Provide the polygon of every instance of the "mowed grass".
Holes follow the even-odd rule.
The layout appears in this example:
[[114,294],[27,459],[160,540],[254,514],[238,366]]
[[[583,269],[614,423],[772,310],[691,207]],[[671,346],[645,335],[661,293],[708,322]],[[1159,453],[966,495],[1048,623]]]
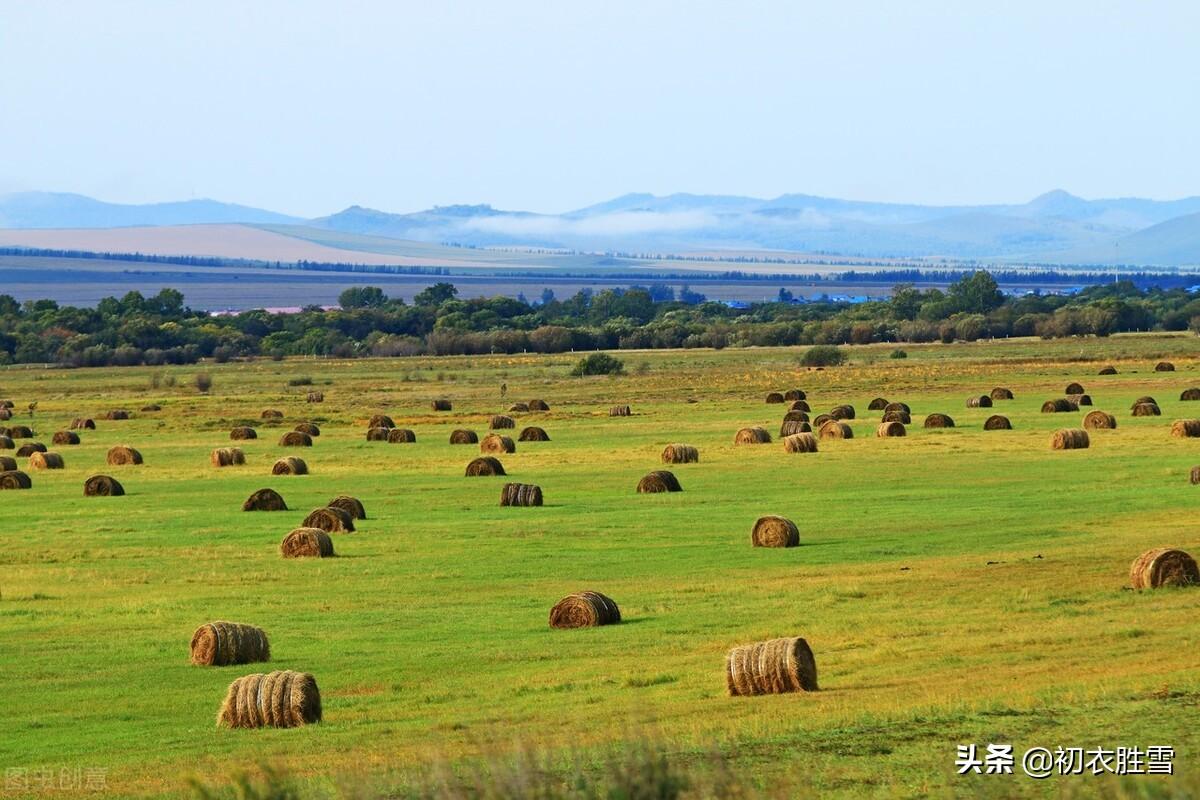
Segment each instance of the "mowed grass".
[[[1127,591],[1129,562],[1160,544],[1200,552],[1199,489],[1187,482],[1200,442],[1169,437],[1171,420],[1200,416],[1200,403],[1179,402],[1180,391],[1200,383],[1196,338],[1141,335],[1100,340],[907,347],[909,359],[889,360],[890,346],[850,348],[851,365],[822,371],[799,369],[792,349],[621,353],[631,374],[616,378],[570,379],[571,356],[259,362],[189,368],[0,372],[0,397],[15,399],[22,424],[32,400],[41,442],[79,415],[98,421],[78,447],[59,447],[66,469],[34,474],[32,491],[5,493],[0,558],[0,767],[24,769],[103,768],[109,791],[124,796],[179,794],[191,775],[214,781],[255,762],[271,762],[318,782],[351,773],[404,772],[527,748],[566,755],[652,738],[686,761],[719,749],[748,784],[855,796],[991,790],[1003,795],[1057,791],[1071,779],[958,778],[952,773],[956,744],[1007,742],[1023,747],[1175,746],[1177,772],[1190,773],[1200,744],[1192,717],[1200,697],[1195,590]],[[313,672],[321,688],[326,720],[306,729],[228,731],[213,724],[227,684],[244,673],[285,668]],[[816,654],[822,692],[729,699],[724,688],[724,653],[734,645],[791,634],[806,637]],[[738,427],[761,424],[775,435],[786,406],[764,404],[767,390],[806,389],[814,415],[844,401],[857,407],[854,440],[822,442],[817,454],[788,455],[779,444],[734,447]],[[501,457],[510,478],[466,478],[462,472],[479,448],[447,444],[454,427],[486,432],[488,416],[535,397],[551,403],[550,413],[516,414],[518,427],[540,424],[553,438]],[[260,625],[271,636],[272,663],[208,669],[189,666],[186,649],[195,626],[217,618]],[[277,545],[311,511],[341,492],[361,498],[369,515],[355,534],[335,534],[336,559],[282,560]],[[1051,452],[1053,430],[1080,426],[1083,414],[1038,413],[1072,379],[1081,381],[1098,407],[1117,416],[1118,430],[1093,432],[1088,451]],[[555,600],[581,588],[600,590],[619,602],[623,625],[552,632],[546,618]],[[671,441],[697,445],[701,463],[673,466],[683,493],[638,496],[633,489]],[[795,520],[803,545],[783,551],[750,548],[750,526],[766,512]],[[909,402],[914,420],[905,439],[876,439],[872,397]],[[416,444],[367,443],[364,421],[378,411],[417,431]],[[499,508],[504,481],[536,482],[545,491],[545,508]],[[243,513],[240,504],[254,490],[269,486],[283,493],[290,512]],[[82,481],[96,472],[114,475],[129,493],[123,498],[83,498]],[[302,420],[323,428],[312,449],[279,448],[278,437]],[[114,444],[131,444],[146,456],[142,467],[106,467],[105,452]],[[273,478],[269,465],[282,454],[304,457],[312,475]],[[214,469],[209,450],[234,444],[246,450],[246,467]],[[1017,399],[968,410],[965,398],[1009,386]],[[1144,393],[1158,398],[1163,417],[1133,419],[1129,405]],[[919,423],[932,411],[950,414],[958,428],[926,431]],[[1010,416],[1016,430],[984,432],[982,422],[993,412]],[[228,429],[253,423],[258,441],[228,442]],[[199,370],[214,377],[209,396],[189,385]],[[282,425],[257,420],[266,407],[286,412]],[[135,412],[130,422],[103,421],[113,407]],[[607,417],[616,402],[633,405],[632,418]],[[434,414],[428,401],[445,396],[454,411]],[[1162,356],[1176,362],[1174,374],[1151,371]],[[325,392],[324,404],[305,404],[309,389]],[[1110,362],[1121,374],[1096,376]]]

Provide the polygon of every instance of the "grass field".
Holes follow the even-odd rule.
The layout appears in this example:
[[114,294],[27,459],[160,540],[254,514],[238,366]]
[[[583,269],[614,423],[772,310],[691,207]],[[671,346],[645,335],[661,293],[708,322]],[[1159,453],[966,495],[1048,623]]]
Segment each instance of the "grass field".
[[[522,750],[594,763],[628,742],[651,742],[681,764],[709,770],[715,754],[741,785],[773,796],[1088,795],[1115,784],[1097,777],[955,776],[958,744],[1064,747],[1175,746],[1177,778],[1135,777],[1130,791],[1196,784],[1198,594],[1190,590],[1128,591],[1128,565],[1142,551],[1162,544],[1200,551],[1200,487],[1188,485],[1188,470],[1200,462],[1200,439],[1172,439],[1171,420],[1200,416],[1200,403],[1179,402],[1180,391],[1200,384],[1200,351],[1195,337],[1138,335],[1107,339],[910,346],[905,360],[887,358],[894,345],[850,348],[851,364],[818,372],[797,367],[798,349],[620,353],[630,373],[619,378],[570,379],[571,356],[270,362],[161,369],[0,371],[0,397],[14,399],[21,425],[33,400],[40,442],[80,415],[98,420],[79,446],[61,447],[66,469],[32,474],[33,490],[4,493],[0,581],[0,764],[7,772],[3,796],[62,796],[60,770],[85,771],[119,797],[186,794],[189,776],[217,784],[254,763],[276,764],[319,792],[352,775],[398,786],[437,762],[460,766]],[[321,687],[325,721],[302,729],[231,731],[213,725],[226,686],[240,674],[286,668],[312,672]],[[532,397],[548,401],[550,413],[514,415],[552,436],[501,458],[512,480],[540,484],[547,499],[543,508],[498,508],[501,479],[462,477],[479,448],[446,443],[454,427],[486,432],[486,417]],[[807,638],[817,658],[821,692],[751,698],[726,697],[723,655],[734,645],[793,634]],[[844,401],[857,407],[854,440],[823,442],[817,454],[787,455],[780,444],[734,447],[738,427],[761,424],[776,434],[785,406],[764,404],[766,391],[804,388],[815,414]],[[361,498],[369,516],[354,534],[336,534],[337,559],[282,560],[278,542],[310,512],[341,492]],[[272,664],[214,668],[189,666],[187,648],[194,627],[219,618],[260,625],[271,636]],[[1119,420],[1117,430],[1093,432],[1090,450],[1051,452],[1051,432],[1080,425],[1083,414],[1039,414],[1074,379]],[[589,587],[615,598],[625,620],[620,626],[550,631],[546,614],[560,596]],[[670,441],[697,445],[701,463],[674,466],[683,493],[638,496],[633,489]],[[750,527],[765,512],[791,517],[801,529],[801,547],[776,550],[750,548]],[[876,439],[872,397],[909,402],[914,421],[904,439]],[[378,411],[417,431],[416,444],[367,443],[364,421]],[[323,434],[304,452],[277,447],[279,436],[302,419],[319,423]],[[267,485],[284,495],[291,512],[242,513],[241,501]],[[83,498],[82,483],[96,472],[115,475],[129,492],[122,498]],[[105,452],[114,444],[132,444],[146,457],[142,467],[106,467]],[[217,470],[207,462],[211,448],[243,446],[248,465]],[[967,409],[965,399],[1007,385],[1017,397],[992,409]],[[313,474],[272,478],[272,461],[298,453]],[[1144,393],[1158,398],[1164,416],[1132,419],[1129,405]],[[924,430],[919,422],[931,411],[951,414],[955,430]],[[981,422],[993,412],[1009,415],[1016,430],[983,432]],[[259,440],[231,444],[227,430],[242,423],[256,426]],[[197,370],[214,378],[208,396],[191,386]],[[101,420],[113,407],[133,410],[129,422]],[[257,419],[266,407],[285,411],[282,425]],[[634,417],[609,418],[607,408],[631,403]],[[433,413],[429,400],[451,398],[453,412]],[[1163,356],[1177,364],[1174,374],[1151,371]],[[323,405],[303,402],[310,388],[326,393]],[[1110,362],[1120,374],[1096,376]]]

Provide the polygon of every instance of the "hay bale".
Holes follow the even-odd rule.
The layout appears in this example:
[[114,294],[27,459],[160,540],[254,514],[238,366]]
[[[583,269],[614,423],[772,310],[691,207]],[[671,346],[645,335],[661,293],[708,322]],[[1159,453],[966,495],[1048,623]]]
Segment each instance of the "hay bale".
[[245,440],[253,440],[257,439],[257,433],[252,427],[244,426],[234,427],[230,432],[230,439],[234,441]]
[[157,412],[162,410],[161,405],[154,403],[143,406],[140,410],[143,412]]
[[992,415],[984,423],[983,428],[985,431],[998,430],[1012,430],[1012,425],[1008,418],[1002,415]]
[[726,656],[726,680],[728,695],[733,696],[749,696],[818,690],[817,669],[811,649],[802,637],[776,639],[735,647]]
[[[786,436],[782,440],[786,453],[809,453],[818,452],[818,443],[817,438],[812,432],[800,432]],[[830,424],[842,424],[834,422]]]
[[661,457],[662,463],[697,463],[699,460],[698,448],[686,444],[676,443],[667,445],[662,452]]
[[452,445],[473,444],[478,443],[478,436],[474,431],[462,429],[458,429],[452,432],[448,443]]
[[69,427],[73,430],[95,430],[96,426],[94,420],[87,418],[74,418]]
[[869,410],[885,410],[890,402],[885,398],[877,397],[870,401],[867,407]]
[[307,422],[301,422],[292,431],[303,433],[311,437],[317,437],[321,435],[320,428],[315,424]]
[[569,595],[556,603],[550,611],[549,624],[551,628],[567,629],[617,624],[622,620],[617,603],[605,595],[594,591],[584,591]]
[[855,419],[855,410],[852,405],[844,404],[833,407],[829,413],[830,417],[835,420]]
[[818,431],[820,439],[853,439],[853,428],[845,423],[831,418],[819,427]]
[[0,401],[0,408],[11,409],[15,407],[14,401],[10,399],[4,399]]
[[1102,368],[1098,373],[1098,375],[1112,375],[1119,374],[1117,370],[1113,365],[1109,365]]
[[89,477],[84,483],[84,497],[108,497],[125,496],[125,489],[116,479],[106,475],[96,475]]
[[515,428],[515,422],[512,418],[505,415],[493,415],[489,421],[489,429],[495,430],[502,429],[511,429]]
[[1200,388],[1190,388],[1183,391],[1180,396],[1180,401],[1200,401]]
[[388,443],[416,443],[417,439],[414,431],[410,429],[394,428],[388,433]]
[[610,408],[609,413],[609,417],[626,417],[631,416],[631,408],[627,405],[618,405]]
[[261,412],[260,418],[264,420],[281,420],[284,416],[283,412],[275,409],[267,409]]
[[1157,405],[1157,401],[1153,397],[1149,396],[1141,396],[1131,405],[1131,409],[1136,406],[1142,404],[1146,404]]
[[15,444],[12,438],[4,434],[0,434],[0,449],[8,450],[14,448]]
[[297,431],[291,431],[284,434],[279,441],[279,446],[284,447],[311,447],[313,443],[312,437],[305,433]]
[[1196,466],[1191,469],[1190,475],[1190,483],[1193,485],[1200,485],[1200,466]]
[[65,465],[61,455],[53,452],[34,452],[29,457],[29,468],[36,470],[63,469]]
[[30,478],[27,474],[19,470],[14,469],[0,472],[0,490],[30,489],[32,485]]
[[804,400],[796,400],[789,407],[789,412],[811,412],[811,406]]
[[1084,388],[1079,382],[1071,382],[1066,387],[1063,394],[1068,396],[1072,395],[1080,395],[1086,393]]
[[1014,399],[1014,394],[1010,389],[1002,387],[996,387],[991,391],[990,396],[993,401],[998,400],[1010,400]]
[[387,442],[391,429],[383,427],[372,427],[367,430],[366,437],[366,441],[370,442],[377,441]]
[[982,395],[978,396],[973,396],[967,399],[966,403],[966,407],[971,408],[987,408],[993,406],[992,398],[988,395]]
[[802,433],[808,433],[812,431],[811,425],[807,421],[791,420],[785,420],[781,425],[779,436],[785,437]]
[[48,450],[45,445],[39,442],[28,442],[20,447],[16,452],[15,456],[22,458],[29,457],[36,453],[44,453]]
[[954,420],[946,414],[935,413],[927,416],[924,421],[924,428],[928,429],[939,428],[955,428]]
[[906,429],[903,423],[897,422],[883,422],[876,428],[876,437],[883,438],[902,437],[906,435]]
[[490,476],[506,476],[504,468],[499,460],[490,456],[485,456],[474,459],[467,465],[465,475],[467,477]]
[[52,440],[52,444],[68,446],[80,444],[80,437],[75,432],[68,430],[62,430],[53,434]]
[[1155,365],[1154,371],[1159,372],[1171,372],[1175,371],[1175,367],[1172,362],[1162,361]]
[[539,427],[532,426],[522,429],[519,435],[518,441],[535,441],[539,442],[550,441],[550,438],[545,430]]
[[270,661],[270,652],[268,638],[262,629],[252,625],[220,621],[202,624],[194,632],[190,645],[190,660],[192,664],[202,666],[221,666]]
[[829,414],[821,414],[813,418],[811,422],[813,428],[818,430],[827,422],[833,419]]
[[324,396],[323,392],[312,391],[307,393],[306,400],[307,403],[320,403],[324,402]]
[[127,420],[131,417],[127,410],[112,410],[106,413],[105,418],[107,420],[114,421]]
[[210,461],[213,466],[219,468],[231,466],[245,465],[245,457],[244,452],[239,448],[231,447],[229,448],[218,448],[213,450],[210,455]]
[[356,498],[351,496],[341,495],[334,498],[327,503],[327,507],[341,510],[349,514],[352,519],[357,520],[362,520],[367,518],[363,504]]
[[9,427],[7,435],[13,439],[22,439],[31,438],[35,435],[33,430],[29,426],[21,425]]
[[450,400],[442,398],[443,399],[436,399],[431,402],[431,407],[433,411],[452,411],[452,404]]
[[516,449],[515,444],[512,438],[493,433],[490,433],[484,437],[480,444],[480,453],[515,453]]
[[255,491],[242,505],[243,511],[287,511],[288,507],[279,493],[269,487]]
[[788,411],[785,415],[783,419],[784,422],[809,422],[809,414],[803,411]]
[[1195,560],[1187,553],[1181,550],[1166,548],[1155,548],[1142,554],[1132,563],[1130,571],[1130,582],[1133,589],[1158,588],[1172,586],[1184,586],[1200,583],[1200,571]]
[[752,531],[752,546],[778,548],[795,547],[799,545],[799,535],[797,526],[790,520],[781,516],[768,515],[759,518],[754,525]]
[[760,444],[771,443],[771,438],[768,432],[762,427],[747,427],[739,430],[735,435],[734,445]]
[[292,728],[320,722],[322,717],[320,694],[315,678],[310,674],[287,670],[241,677],[231,683],[217,717],[218,726],[234,728]]
[[1078,411],[1078,406],[1068,398],[1057,398],[1059,399],[1048,400],[1041,406],[1041,413],[1061,413]]
[[371,429],[380,428],[390,429],[396,427],[394,421],[390,416],[383,414],[376,414],[371,417],[367,427]]
[[911,415],[911,409],[908,404],[899,401],[888,403],[884,406],[883,410],[885,414],[887,413],[899,411]]
[[339,508],[323,507],[314,510],[307,515],[302,524],[302,528],[316,528],[328,533],[339,532],[355,532],[355,527],[351,515],[346,511]]
[[546,412],[550,411],[550,406],[543,400],[539,399],[535,399],[528,402],[528,409],[532,412]]
[[308,468],[306,463],[302,458],[288,456],[279,459],[272,465],[272,475],[308,475]]
[[11,420],[13,415],[12,411],[6,408],[0,408],[0,421],[6,421]]
[[0,472],[5,472],[15,470],[18,468],[18,464],[15,458],[7,456],[0,456]]
[[800,389],[790,389],[785,392],[784,397],[785,401],[791,402],[792,401],[803,401],[807,399],[805,391]]
[[1051,441],[1051,447],[1055,450],[1080,449],[1085,449],[1089,447],[1090,443],[1089,437],[1086,431],[1081,429],[1061,429],[1053,434]]
[[639,482],[636,489],[637,493],[653,493],[680,492],[682,489],[677,479],[672,472],[663,470],[649,472]]
[[508,410],[512,413],[524,413],[529,411],[529,408],[527,404],[523,402],[517,402],[512,404]]
[[911,424],[911,415],[907,412],[899,411],[886,412],[881,421],[884,422],[897,422],[906,425]]
[[318,528],[300,527],[289,532],[282,541],[280,547],[281,555],[286,558],[316,557],[320,558],[331,557],[335,555],[332,540],[326,531]]
[[1099,410],[1093,410],[1085,416],[1083,422],[1084,428],[1089,430],[1108,429],[1115,429],[1117,426],[1117,422],[1114,416],[1103,411]]
[[1089,406],[1093,405],[1092,398],[1087,394],[1072,394],[1067,398],[1078,407],[1083,406]]
[[1132,416],[1138,417],[1161,416],[1161,409],[1155,404],[1149,403],[1138,403],[1132,407]]
[[1189,438],[1200,437],[1200,419],[1186,419],[1184,420],[1176,420],[1173,424],[1171,430],[1171,436],[1178,438]]
[[779,392],[771,392],[766,395],[766,404],[780,404],[786,402],[783,394]]
[[508,483],[502,488],[500,502],[501,507],[514,506],[522,507],[543,506],[543,494],[540,486],[517,483]]

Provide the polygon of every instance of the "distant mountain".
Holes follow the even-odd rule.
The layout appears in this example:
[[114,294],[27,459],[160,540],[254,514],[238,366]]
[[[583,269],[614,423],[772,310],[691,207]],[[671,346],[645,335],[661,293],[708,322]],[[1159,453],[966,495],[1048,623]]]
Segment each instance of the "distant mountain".
[[1053,263],[1074,263],[1112,265],[1138,264],[1145,265],[1189,267],[1200,267],[1200,212],[1175,218],[1119,238],[1106,247],[1083,248],[1064,252],[1048,254],[1044,260]]
[[102,228],[213,223],[279,224],[301,221],[297,218],[259,209],[205,199],[187,201],[137,205],[107,203],[77,194],[38,192],[24,192],[0,195],[0,228],[42,229],[47,228]]

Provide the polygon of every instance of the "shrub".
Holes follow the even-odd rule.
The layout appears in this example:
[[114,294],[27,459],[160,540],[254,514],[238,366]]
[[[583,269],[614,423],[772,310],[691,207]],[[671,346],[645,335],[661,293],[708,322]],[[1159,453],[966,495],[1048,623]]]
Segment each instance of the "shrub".
[[276,362],[284,361],[285,354],[283,350],[275,349],[270,351],[269,355],[272,360]]
[[897,348],[891,352],[889,357],[892,359],[905,359],[909,356],[906,351],[900,348]]
[[226,346],[219,346],[214,349],[212,354],[213,360],[217,363],[228,363],[235,354],[233,348]]
[[313,381],[311,377],[303,376],[289,379],[287,383],[288,385],[293,387],[298,386],[307,386],[312,385]]
[[846,355],[839,347],[831,345],[818,345],[810,348],[799,358],[801,366],[816,367],[838,366],[845,363],[847,359]]
[[195,375],[194,382],[198,391],[202,393],[208,393],[214,383],[211,375],[207,373],[199,373]]
[[601,375],[616,375],[624,372],[624,362],[606,353],[594,353],[581,359],[570,374],[574,376]]

